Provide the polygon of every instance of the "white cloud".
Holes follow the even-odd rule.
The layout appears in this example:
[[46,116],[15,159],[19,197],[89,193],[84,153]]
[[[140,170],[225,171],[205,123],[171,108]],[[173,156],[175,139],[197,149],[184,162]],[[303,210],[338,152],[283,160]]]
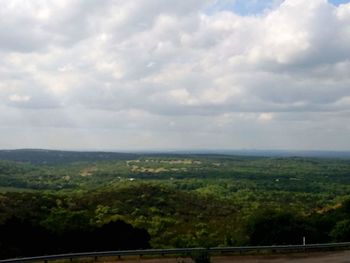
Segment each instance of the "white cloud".
[[22,95],[14,94],[9,96],[9,100],[13,102],[26,102],[30,100],[31,98],[30,96]]
[[[170,3],[158,0],[144,1],[54,1],[17,1],[0,1],[0,52],[2,59],[0,66],[0,105],[3,111],[13,113],[12,121],[1,114],[0,121],[17,131],[19,125],[24,125],[29,129],[39,128],[44,132],[46,127],[59,127],[66,129],[67,142],[75,138],[78,129],[83,129],[97,145],[108,145],[107,141],[113,140],[112,131],[120,130],[112,146],[115,148],[134,137],[147,138],[144,143],[139,139],[140,148],[154,145],[161,147],[185,147],[188,143],[194,147],[234,147],[270,148],[269,141],[261,138],[270,134],[276,136],[273,147],[284,148],[293,146],[285,140],[292,141],[293,134],[305,138],[313,131],[320,133],[306,147],[332,148],[332,143],[324,143],[328,137],[331,142],[339,129],[348,130],[343,113],[350,111],[350,4],[335,6],[324,0],[294,0],[276,1],[260,14],[243,16],[221,8],[208,12],[208,7],[212,7],[215,1],[179,1]],[[330,130],[324,126],[331,124],[318,120],[320,115],[334,119],[337,130]],[[350,145],[334,142],[334,148],[344,149]],[[350,138],[344,133],[340,137],[350,142]],[[301,127],[294,127],[295,119],[299,120]],[[102,136],[105,129],[110,130],[107,136]],[[7,129],[0,136],[9,136]],[[173,138],[172,143],[166,140],[169,136]],[[38,114],[28,114],[34,110]],[[233,133],[236,139],[230,140]],[[188,139],[180,140],[185,135]],[[210,129],[205,127],[210,123]]]
[[273,114],[269,113],[262,113],[260,114],[259,115],[258,120],[263,123],[265,123],[270,122],[273,118]]

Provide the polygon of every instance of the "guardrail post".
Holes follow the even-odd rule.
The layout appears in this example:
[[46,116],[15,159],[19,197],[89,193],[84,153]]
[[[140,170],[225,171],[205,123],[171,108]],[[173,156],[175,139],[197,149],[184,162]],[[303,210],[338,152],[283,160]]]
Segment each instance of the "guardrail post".
[[96,255],[94,258],[95,263],[97,260],[98,262],[98,257]]

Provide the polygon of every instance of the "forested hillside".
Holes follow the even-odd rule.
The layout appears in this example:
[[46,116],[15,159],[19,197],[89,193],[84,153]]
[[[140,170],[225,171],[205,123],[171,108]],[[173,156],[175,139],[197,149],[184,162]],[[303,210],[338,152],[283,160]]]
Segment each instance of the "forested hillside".
[[[306,158],[296,157],[281,158],[277,157],[245,157],[225,155],[163,155],[159,154],[119,156],[114,159],[101,160],[97,157],[90,160],[81,159],[61,162],[47,161],[45,155],[41,153],[40,161],[22,162],[0,160],[0,213],[1,251],[8,251],[0,256],[5,257],[29,254],[14,240],[8,242],[9,229],[22,229],[30,234],[33,228],[41,231],[49,244],[58,244],[70,239],[73,234],[77,237],[99,236],[102,230],[117,222],[123,225],[125,229],[135,229],[141,247],[151,246],[157,248],[173,247],[222,246],[256,244],[296,244],[302,242],[302,237],[306,236],[307,242],[350,241],[350,179],[350,161],[345,159]],[[106,245],[101,247],[88,242],[80,247],[59,246],[64,250],[58,251],[48,249],[35,252],[38,254],[69,251],[116,249],[125,248],[117,245],[113,248]],[[122,230],[116,228],[116,236]],[[48,159],[54,158],[49,154]]]

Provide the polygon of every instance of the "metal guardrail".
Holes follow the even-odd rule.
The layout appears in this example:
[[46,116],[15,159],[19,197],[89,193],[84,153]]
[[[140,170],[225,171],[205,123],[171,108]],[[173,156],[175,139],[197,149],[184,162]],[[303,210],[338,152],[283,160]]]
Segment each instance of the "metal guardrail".
[[232,247],[195,248],[187,248],[165,249],[130,250],[95,252],[74,253],[42,256],[19,258],[0,260],[0,263],[34,262],[43,261],[46,263],[52,260],[69,259],[71,260],[75,258],[86,258],[93,257],[96,261],[98,257],[109,257],[113,256],[117,257],[128,256],[139,256],[141,257],[145,255],[157,256],[172,255],[190,255],[197,252],[206,252],[211,254],[236,253],[242,253],[254,251],[258,252],[267,251],[277,251],[281,252],[286,251],[294,251],[316,250],[350,248],[350,242],[343,242],[341,243],[308,244],[306,245],[286,245],[264,246],[254,246]]

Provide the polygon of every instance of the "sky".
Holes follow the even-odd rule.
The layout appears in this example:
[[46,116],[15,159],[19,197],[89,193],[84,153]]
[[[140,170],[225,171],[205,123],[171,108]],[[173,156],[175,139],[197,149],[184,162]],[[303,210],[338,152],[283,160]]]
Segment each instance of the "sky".
[[306,150],[350,150],[350,3],[344,0],[182,0],[176,1],[154,0],[11,0],[0,0],[0,149],[31,148],[112,150],[116,151],[184,149],[280,149]]

